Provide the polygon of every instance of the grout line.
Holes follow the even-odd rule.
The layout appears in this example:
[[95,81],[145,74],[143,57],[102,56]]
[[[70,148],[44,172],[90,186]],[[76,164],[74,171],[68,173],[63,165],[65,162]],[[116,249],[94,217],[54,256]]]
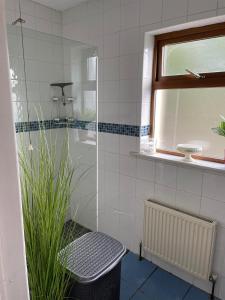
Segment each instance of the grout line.
[[189,287],[187,290],[182,299],[184,300],[190,291],[192,287],[191,283]]
[[[151,273],[144,281],[137,289],[131,297],[130,299],[132,299],[139,290],[142,294],[143,294],[141,290],[142,287],[152,276],[159,268],[159,267],[155,265],[156,267],[155,268]],[[153,264],[152,261],[151,263]]]

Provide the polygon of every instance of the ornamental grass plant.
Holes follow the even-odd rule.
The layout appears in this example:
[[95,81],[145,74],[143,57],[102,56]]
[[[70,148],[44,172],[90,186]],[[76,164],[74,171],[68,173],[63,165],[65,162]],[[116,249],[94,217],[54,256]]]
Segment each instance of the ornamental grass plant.
[[68,134],[61,147],[51,137],[47,137],[46,132],[42,127],[38,134],[38,138],[37,145],[29,148],[23,140],[20,144],[19,151],[20,177],[23,206],[23,213],[25,237],[26,253],[30,294],[32,300],[61,300],[66,298],[68,288],[70,279],[65,267],[67,258],[63,257],[64,263],[60,262],[58,255],[60,251],[68,242],[70,238],[68,234],[63,234],[67,213],[69,208],[72,189],[72,182],[74,171],[69,156]]

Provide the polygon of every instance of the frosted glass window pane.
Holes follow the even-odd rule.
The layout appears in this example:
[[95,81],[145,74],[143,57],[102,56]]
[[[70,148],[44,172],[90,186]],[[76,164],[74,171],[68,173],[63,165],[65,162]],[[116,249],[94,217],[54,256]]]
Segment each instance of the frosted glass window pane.
[[179,75],[188,74],[184,69],[188,69],[196,73],[221,72],[225,71],[225,37],[219,37],[201,40],[189,42],[167,45],[163,47],[163,67],[162,74],[165,76]]
[[217,126],[221,120],[220,115],[225,115],[225,88],[202,88],[197,89],[185,89],[163,90],[157,90],[156,95],[155,130],[155,136],[157,140],[157,147],[160,149],[176,151],[176,145],[180,143],[188,143],[199,144],[203,146],[203,155],[222,159],[224,157],[225,141],[225,137],[219,136],[212,131],[212,128]]

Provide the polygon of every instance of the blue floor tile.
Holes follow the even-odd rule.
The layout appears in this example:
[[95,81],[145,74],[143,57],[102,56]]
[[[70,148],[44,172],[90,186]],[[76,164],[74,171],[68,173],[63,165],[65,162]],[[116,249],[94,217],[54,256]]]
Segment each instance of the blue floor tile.
[[134,285],[128,284],[123,280],[121,280],[120,293],[120,300],[127,300],[131,299],[131,297],[135,294],[136,290],[136,287],[132,286]]
[[152,298],[148,296],[147,298],[143,293],[142,293],[138,291],[131,299],[134,300],[152,300]]
[[130,252],[123,258],[122,263],[121,276],[124,281],[128,284],[131,285],[136,289],[138,289],[149,276],[154,272],[157,267],[152,263],[146,260],[138,261],[138,256]]
[[147,297],[152,300],[182,300],[185,295],[190,287],[190,284],[167,272],[159,268],[158,268],[140,289],[144,294]]
[[184,299],[185,300],[209,300],[210,298],[209,294],[208,294],[205,292],[193,286],[191,288]]

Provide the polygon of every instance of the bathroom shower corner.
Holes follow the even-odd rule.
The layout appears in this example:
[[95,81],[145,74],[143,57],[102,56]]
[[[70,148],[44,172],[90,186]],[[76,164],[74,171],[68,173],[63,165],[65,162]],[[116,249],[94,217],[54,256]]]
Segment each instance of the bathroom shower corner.
[[28,145],[28,150],[35,150],[40,130],[44,128],[47,138],[54,138],[60,148],[67,132],[69,137],[69,151],[71,162],[77,166],[74,178],[74,182],[87,170],[85,174],[71,197],[70,208],[67,219],[69,225],[72,220],[88,230],[97,230],[97,224],[97,100],[98,68],[98,55],[96,47],[65,38],[61,35],[50,34],[44,31],[31,29],[29,17],[18,2],[18,9],[15,19],[7,23],[7,28],[12,96],[13,113],[17,140],[18,145],[22,138]]

